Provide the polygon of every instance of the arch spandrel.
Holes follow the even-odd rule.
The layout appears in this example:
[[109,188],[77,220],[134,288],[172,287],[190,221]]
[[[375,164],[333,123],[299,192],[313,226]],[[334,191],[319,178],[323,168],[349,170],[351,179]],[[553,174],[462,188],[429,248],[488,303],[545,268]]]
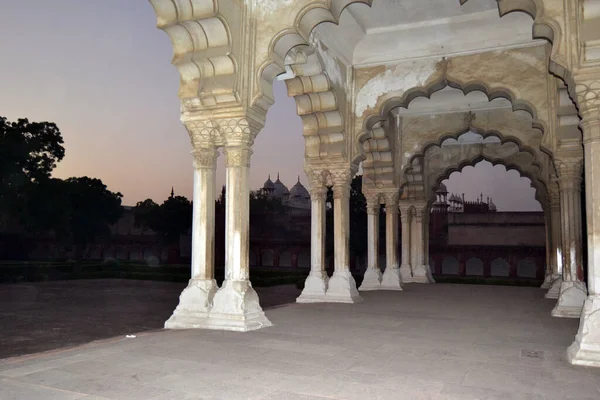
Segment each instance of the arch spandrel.
[[524,110],[531,114],[534,119],[538,120],[543,130],[548,125],[549,117],[547,70],[544,64],[546,57],[546,46],[536,46],[524,48],[496,51],[446,58],[429,59],[414,61],[402,61],[392,65],[367,67],[355,71],[354,93],[356,93],[353,118],[356,132],[360,132],[379,120],[383,119],[390,110],[396,107],[406,107],[411,100],[420,96],[429,97],[433,93],[447,86],[460,89],[466,93],[475,90],[484,92],[490,100],[500,97],[508,99],[513,104],[513,110]]

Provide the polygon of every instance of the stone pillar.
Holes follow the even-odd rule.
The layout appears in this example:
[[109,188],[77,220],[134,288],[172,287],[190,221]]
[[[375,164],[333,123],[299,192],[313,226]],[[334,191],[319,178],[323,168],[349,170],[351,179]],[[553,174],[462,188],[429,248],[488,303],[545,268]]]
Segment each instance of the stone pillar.
[[401,224],[402,234],[402,257],[400,269],[401,281],[405,283],[412,280],[411,251],[411,207],[407,204],[401,204],[400,207]]
[[208,318],[217,286],[214,276],[214,242],[215,226],[216,160],[219,152],[213,147],[206,147],[193,150],[194,162],[194,178],[193,201],[191,275],[188,285],[180,295],[179,303],[172,316],[165,323],[165,329],[208,328]]
[[426,203],[415,204],[414,232],[413,230],[416,255],[415,259],[416,263],[412,267],[412,282],[423,283],[432,283],[434,282],[429,264],[428,253],[426,256],[426,249],[425,240],[429,241],[425,237],[426,227],[428,219],[426,214],[427,212],[427,207]]
[[586,212],[587,226],[588,261],[588,281],[589,295],[585,301],[581,315],[579,329],[574,342],[569,348],[567,354],[568,360],[574,364],[600,367],[600,208],[600,77],[593,80],[585,81],[577,80],[576,91],[582,120],[580,125],[583,131],[585,163]]
[[325,298],[327,302],[331,302],[354,303],[362,300],[357,290],[355,281],[350,271],[349,258],[349,208],[350,186],[352,175],[352,171],[349,169],[331,171],[333,181],[334,209],[334,272],[329,281],[328,287]]
[[382,289],[387,290],[402,290],[402,282],[398,257],[398,201],[399,193],[386,193],[385,197],[386,209],[386,267],[382,277]]
[[551,217],[551,213],[549,208],[546,204],[543,208],[545,224],[545,245],[546,255],[545,260],[544,281],[541,286],[541,289],[549,289],[552,282],[555,278],[553,277],[552,258],[552,236]]
[[550,202],[550,216],[551,238],[551,263],[553,279],[551,281],[549,289],[545,296],[546,298],[553,299],[558,299],[562,282],[562,259],[562,246],[561,223],[560,198],[558,193],[551,193]]
[[225,138],[226,173],[225,260],[225,279],[222,286],[214,296],[213,305],[210,315],[210,328],[217,329],[239,331],[248,331],[271,325],[260,306],[258,297],[249,280],[249,180],[250,160],[252,152],[251,146],[258,129],[250,127],[248,119],[242,118],[222,120],[217,121],[221,133]]
[[328,286],[329,278],[326,271],[325,254],[326,222],[326,197],[327,189],[322,180],[318,178],[318,173],[317,176],[311,180],[311,268],[310,273],[306,280],[303,291],[296,301],[300,303],[306,303],[321,302],[325,301],[325,296]]
[[368,237],[367,236],[368,246],[368,262],[363,281],[359,289],[360,291],[379,290],[381,289],[382,274],[379,264],[379,216],[380,210],[379,197],[376,195],[367,195]]
[[[558,301],[552,312],[553,316],[558,317],[579,318],[587,293],[586,285],[583,281],[582,254],[581,197],[581,158],[576,156],[569,158],[557,158],[555,162],[558,171],[559,180],[562,235],[563,263],[563,282],[561,283]],[[574,148],[572,153],[576,154],[581,151],[579,143],[579,149]]]

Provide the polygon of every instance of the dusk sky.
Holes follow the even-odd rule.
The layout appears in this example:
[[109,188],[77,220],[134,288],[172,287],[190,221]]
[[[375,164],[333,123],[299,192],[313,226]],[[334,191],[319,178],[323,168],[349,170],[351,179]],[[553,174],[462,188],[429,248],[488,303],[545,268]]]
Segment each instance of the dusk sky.
[[[190,139],[179,121],[178,72],[171,64],[172,48],[167,35],[156,28],[156,17],[148,0],[20,0],[0,5],[0,55],[0,114],[10,120],[25,117],[33,121],[53,121],[59,126],[65,140],[66,156],[55,171],[54,177],[86,176],[100,178],[111,190],[123,193],[123,205],[131,205],[148,197],[161,203],[168,195],[173,185],[176,193],[192,198],[192,164]],[[296,114],[294,100],[287,97],[285,85],[278,81],[275,85],[275,103],[269,110],[266,126],[257,137],[252,158],[251,188],[260,188],[270,173],[274,180],[278,171],[283,182],[291,189],[299,174],[302,181],[308,187],[303,168],[304,143],[301,122]],[[500,211],[518,210],[537,211],[541,209],[527,178],[520,178],[517,172],[489,165],[465,168],[462,174],[454,173],[446,183],[451,192],[466,193],[466,198],[474,200],[482,191],[484,197],[491,196]],[[224,183],[224,157],[220,156],[218,164],[218,185]]]

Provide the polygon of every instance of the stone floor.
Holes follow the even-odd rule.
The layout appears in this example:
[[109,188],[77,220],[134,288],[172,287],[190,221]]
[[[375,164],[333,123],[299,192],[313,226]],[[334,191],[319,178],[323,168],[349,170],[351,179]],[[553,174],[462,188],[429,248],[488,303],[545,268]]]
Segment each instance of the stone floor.
[[[27,283],[10,285],[0,285],[0,359],[86,343],[96,340],[161,328],[172,313],[178,302],[178,296],[187,283],[180,283],[114,279],[116,280],[83,280]],[[263,307],[267,308],[295,301],[300,292],[293,284],[266,288],[257,288]]]
[[331,399],[578,399],[600,399],[600,370],[570,366],[565,360],[565,349],[572,341],[579,321],[549,317],[554,302],[543,299],[543,290],[530,288],[438,284],[432,285],[411,284],[402,292],[371,292],[363,294],[365,301],[356,305],[334,304],[294,304],[269,310],[267,315],[275,326],[247,333],[192,330],[148,332],[133,339],[117,338],[69,350],[0,361],[0,399],[153,399],[157,400],[220,399],[306,400]]

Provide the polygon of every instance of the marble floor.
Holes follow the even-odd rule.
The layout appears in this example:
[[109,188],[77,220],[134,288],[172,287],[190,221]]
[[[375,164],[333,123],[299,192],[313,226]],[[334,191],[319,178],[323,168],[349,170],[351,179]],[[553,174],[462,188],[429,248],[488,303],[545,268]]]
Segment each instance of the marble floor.
[[364,302],[357,304],[293,304],[268,310],[267,315],[275,326],[248,333],[193,330],[148,332],[129,339],[122,336],[66,350],[0,360],[0,399],[127,399],[183,400],[194,399],[261,399],[265,400],[384,399],[600,399],[600,370],[569,365],[565,359],[565,351],[577,330],[578,320],[551,318],[550,313],[554,302],[543,298],[544,290],[532,288],[441,284],[429,285],[411,284],[402,292],[363,292]]

